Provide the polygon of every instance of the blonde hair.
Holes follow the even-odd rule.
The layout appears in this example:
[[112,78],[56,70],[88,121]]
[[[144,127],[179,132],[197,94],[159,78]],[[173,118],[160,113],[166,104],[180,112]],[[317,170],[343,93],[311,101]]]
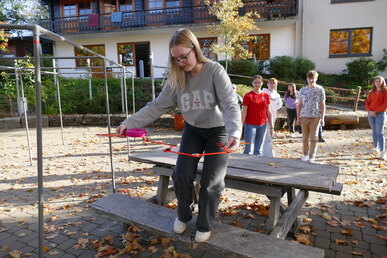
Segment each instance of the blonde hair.
[[196,37],[191,30],[183,28],[176,31],[172,36],[169,42],[169,71],[167,81],[172,89],[181,91],[185,89],[186,85],[186,74],[183,68],[182,68],[175,62],[173,60],[170,50],[173,46],[179,46],[189,48],[191,48],[196,57],[198,63],[212,62],[202,54],[199,43]]
[[315,70],[310,70],[307,74],[307,76],[305,77],[310,78],[316,78],[317,79],[319,75],[317,71]]
[[277,90],[278,82],[279,81],[275,78],[270,78],[269,81],[270,82],[274,84],[275,86],[275,90]]
[[380,79],[382,83],[381,84],[381,91],[384,92],[387,88],[386,83],[384,77],[380,76],[376,76],[373,80],[372,83],[372,87],[371,92],[373,92],[377,90],[375,83],[376,80],[379,79]]

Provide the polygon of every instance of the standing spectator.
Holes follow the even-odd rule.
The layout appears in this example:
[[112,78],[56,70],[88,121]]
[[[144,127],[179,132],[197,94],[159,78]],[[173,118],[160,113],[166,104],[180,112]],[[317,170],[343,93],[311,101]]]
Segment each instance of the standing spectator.
[[303,142],[303,155],[301,159],[303,161],[307,161],[309,158],[309,162],[314,163],[316,155],[317,147],[318,129],[319,125],[324,126],[325,108],[325,93],[324,88],[317,84],[318,74],[316,70],[310,70],[307,74],[306,78],[308,85],[299,90],[299,98],[297,106],[297,124],[302,126]]
[[287,113],[287,120],[290,137],[294,137],[295,127],[300,127],[294,124],[296,124],[297,117],[297,113],[296,109],[297,107],[298,99],[297,94],[298,96],[298,91],[296,90],[296,86],[294,83],[290,83],[289,85],[288,83],[288,88],[284,96],[284,101]]
[[267,125],[269,128],[269,133],[272,135],[274,131],[274,126],[271,112],[269,107],[270,103],[270,98],[268,94],[263,92],[261,89],[263,82],[263,78],[259,75],[255,75],[252,81],[253,90],[245,95],[243,99],[242,114],[242,122],[244,125],[244,134],[246,145],[243,153],[251,155],[262,155],[262,144],[265,137]]
[[233,89],[236,96],[238,105],[240,106],[240,110],[242,110],[242,107],[243,99],[237,92],[237,86],[234,84],[232,84]]
[[318,142],[325,142],[325,138],[324,140],[323,135],[322,127],[320,124],[318,132]]
[[[283,104],[281,98],[281,97],[277,91],[277,87],[278,81],[276,78],[270,78],[267,84],[268,88],[263,89],[263,92],[269,94],[270,98],[270,110],[272,115],[273,125],[274,127],[277,116],[277,111],[281,108]],[[272,137],[274,136],[274,132],[273,134],[266,133],[263,144],[263,151],[262,156],[274,157],[274,151],[272,145]]]
[[[169,43],[169,72],[166,84],[157,98],[148,104],[138,112],[124,120],[116,130],[116,134],[124,134],[126,129],[146,126],[164,113],[168,112],[178,105],[184,117],[185,122],[179,151],[183,153],[210,153],[223,151],[222,146],[234,151],[238,149],[242,128],[241,113],[234,94],[231,81],[224,68],[218,63],[210,60],[203,56],[198,40],[189,29],[179,29],[172,36]],[[225,186],[224,178],[226,174],[229,155],[229,154],[210,155],[205,156],[201,176],[199,198],[199,210],[196,225],[195,242],[204,242],[211,236],[211,232],[220,200],[221,193]],[[187,229],[187,224],[192,218],[192,208],[194,192],[194,181],[200,157],[196,157],[180,154],[177,159],[177,163],[172,175],[175,193],[178,201],[177,214],[173,227],[176,233],[182,233]]]
[[387,88],[385,80],[382,76],[377,76],[373,81],[371,90],[366,100],[365,107],[368,112],[368,118],[370,126],[372,130],[373,144],[373,151],[379,153],[382,160],[386,160],[385,146],[384,125],[386,120],[387,100]]

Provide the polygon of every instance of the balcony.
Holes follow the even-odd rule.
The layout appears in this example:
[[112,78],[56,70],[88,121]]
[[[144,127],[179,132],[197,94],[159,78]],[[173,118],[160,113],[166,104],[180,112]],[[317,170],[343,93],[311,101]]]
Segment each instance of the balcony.
[[[95,14],[84,16],[77,16],[61,18],[54,18],[50,20],[41,20],[39,25],[56,33],[67,34],[92,33],[125,30],[135,30],[147,27],[151,28],[163,26],[191,24],[204,24],[216,21],[216,17],[208,13],[208,6],[204,5],[195,6],[148,10],[102,14]],[[259,21],[264,21],[295,18],[298,12],[298,0],[282,0],[281,2],[267,1],[248,1],[240,11],[240,16],[247,12],[256,12],[260,14]]]

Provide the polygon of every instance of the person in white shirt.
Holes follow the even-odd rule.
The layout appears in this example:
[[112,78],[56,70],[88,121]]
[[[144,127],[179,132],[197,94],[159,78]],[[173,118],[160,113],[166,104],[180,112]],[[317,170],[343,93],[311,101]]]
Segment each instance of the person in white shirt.
[[[270,78],[267,84],[268,88],[264,88],[263,91],[270,95],[270,110],[272,115],[272,119],[274,127],[275,127],[275,121],[277,117],[277,111],[282,107],[283,103],[281,99],[281,97],[277,91],[277,87],[278,81],[276,78]],[[272,138],[271,134],[267,132],[263,143],[263,149],[262,156],[273,157],[275,156],[272,144]]]

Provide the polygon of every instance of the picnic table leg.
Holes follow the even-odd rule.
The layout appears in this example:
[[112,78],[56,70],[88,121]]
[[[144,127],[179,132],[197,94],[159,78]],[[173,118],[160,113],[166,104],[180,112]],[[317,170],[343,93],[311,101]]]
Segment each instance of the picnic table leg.
[[[293,201],[294,200],[296,195],[295,194],[295,189],[296,188],[292,187],[288,189],[287,192],[288,205],[290,205]],[[296,219],[292,226],[292,227],[289,232],[293,233],[294,234],[296,233],[299,225],[299,221],[300,220]]]
[[268,196],[269,200],[270,198],[270,203],[269,216],[265,224],[265,230],[267,234],[270,234],[274,227],[277,223],[279,219],[280,214],[281,198],[276,196]]
[[288,233],[294,222],[297,218],[297,216],[300,210],[304,204],[308,197],[308,191],[304,190],[300,190],[295,198],[289,205],[285,212],[274,228],[270,234],[271,235],[278,238],[284,239]]
[[167,199],[169,189],[168,189],[170,177],[165,175],[160,175],[159,178],[159,182],[158,186],[156,199],[157,203],[158,204],[163,206],[167,204],[168,200]]

